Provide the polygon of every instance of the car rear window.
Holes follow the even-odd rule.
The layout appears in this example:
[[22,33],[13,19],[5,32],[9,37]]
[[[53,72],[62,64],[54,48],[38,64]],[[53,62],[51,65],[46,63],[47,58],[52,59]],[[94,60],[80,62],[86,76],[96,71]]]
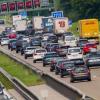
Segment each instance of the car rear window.
[[82,67],[75,68],[75,70],[73,70],[77,73],[83,73],[87,70],[84,66]]
[[81,49],[69,49],[68,52],[70,53],[74,53],[81,52]]
[[36,53],[41,53],[46,52],[46,50],[36,50]]
[[65,63],[64,66],[65,68],[70,67],[74,67],[74,64],[72,63]]

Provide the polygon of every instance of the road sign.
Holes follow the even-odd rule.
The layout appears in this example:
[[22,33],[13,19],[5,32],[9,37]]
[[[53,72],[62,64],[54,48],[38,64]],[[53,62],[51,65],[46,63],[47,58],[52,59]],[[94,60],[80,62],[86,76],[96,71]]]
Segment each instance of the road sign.
[[19,16],[20,14],[22,19],[26,19],[27,17],[27,12],[25,11],[20,11],[19,14]]
[[53,18],[60,18],[64,17],[63,12],[64,11],[54,11],[56,12],[52,12],[51,15]]

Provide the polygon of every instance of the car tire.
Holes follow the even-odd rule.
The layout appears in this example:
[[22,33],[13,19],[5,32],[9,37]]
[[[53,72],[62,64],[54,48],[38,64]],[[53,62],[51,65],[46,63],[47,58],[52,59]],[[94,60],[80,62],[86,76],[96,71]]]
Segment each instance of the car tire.
[[54,71],[51,67],[50,70],[50,72],[53,72]]
[[74,80],[72,79],[71,78],[70,83],[74,83]]
[[27,56],[26,56],[23,58],[27,59]]
[[9,49],[10,49],[9,45],[8,48]]
[[60,76],[62,79],[64,77],[62,73]]
[[18,50],[16,50],[16,53],[18,53]]
[[23,55],[23,52],[21,52],[21,55]]
[[45,65],[47,64],[43,63],[43,67],[47,66]]
[[91,78],[88,78],[88,81],[91,81]]
[[13,48],[11,48],[11,51],[13,51]]
[[36,60],[33,60],[33,63],[36,63]]
[[60,74],[59,73],[56,69],[55,74],[56,75]]

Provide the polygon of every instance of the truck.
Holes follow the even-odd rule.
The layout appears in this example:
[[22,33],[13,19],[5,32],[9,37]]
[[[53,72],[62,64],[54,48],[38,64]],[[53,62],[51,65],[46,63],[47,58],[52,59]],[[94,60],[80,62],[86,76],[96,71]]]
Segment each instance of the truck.
[[88,41],[93,42],[98,44],[99,42],[99,24],[98,19],[82,19],[84,20],[79,20],[78,26],[79,24],[78,29],[80,38],[84,39],[88,39]]
[[12,24],[15,25],[15,22],[22,19],[21,15],[15,15],[13,16],[12,17]]
[[42,24],[42,20],[43,16],[34,16],[32,19],[33,30],[36,32],[37,31],[41,31],[43,29]]
[[15,22],[15,26],[16,32],[24,32],[26,30],[27,26],[27,20],[19,20]]
[[47,33],[45,32],[53,32],[53,18],[49,17],[45,17],[43,18],[42,19],[43,31],[43,32]]
[[66,17],[62,17],[64,18],[55,18],[53,19],[54,25],[53,26],[53,30],[56,35],[62,35],[64,33],[68,32],[69,27],[68,22],[68,18]]

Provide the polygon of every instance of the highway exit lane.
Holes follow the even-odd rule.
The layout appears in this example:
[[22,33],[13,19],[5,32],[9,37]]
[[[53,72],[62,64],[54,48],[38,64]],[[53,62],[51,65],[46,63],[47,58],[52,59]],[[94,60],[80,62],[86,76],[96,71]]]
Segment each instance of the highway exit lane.
[[[70,79],[68,75],[66,78],[60,78],[60,76],[59,75],[55,75],[55,73],[54,72],[50,72],[50,70],[49,66],[45,67],[42,66],[42,62],[33,63],[32,58],[30,58],[26,60],[25,60],[23,56],[21,56],[19,52],[19,54],[15,54],[17,53],[15,51],[11,52],[9,49],[9,52],[15,55],[17,56],[15,57],[17,57],[27,62],[28,63],[29,63],[35,67],[42,70],[47,73],[49,74],[60,81],[64,82],[62,83],[70,84],[80,90],[87,95],[97,100],[100,100],[100,68],[96,69],[91,69],[92,79],[92,81],[90,82],[86,81],[82,82],[83,81],[80,82],[70,83]],[[1,48],[3,48],[3,49],[8,51],[7,48],[7,46],[5,46]]]

